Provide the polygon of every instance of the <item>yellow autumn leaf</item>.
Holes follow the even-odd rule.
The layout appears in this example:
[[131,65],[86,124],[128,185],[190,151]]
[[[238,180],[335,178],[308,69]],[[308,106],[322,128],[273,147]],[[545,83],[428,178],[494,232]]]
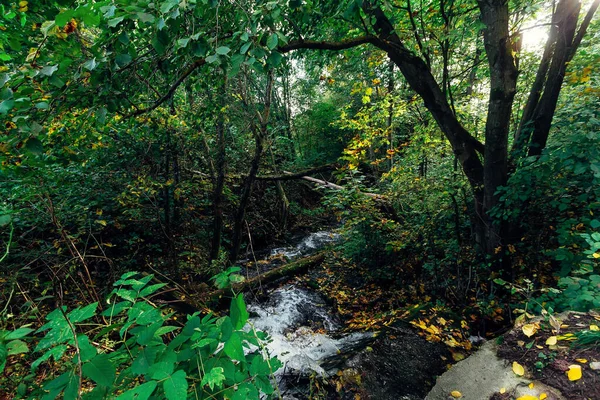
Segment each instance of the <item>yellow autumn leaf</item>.
[[593,324],[591,326],[590,324],[589,330],[592,331],[600,331],[600,329],[597,325]]
[[535,388],[534,387],[534,383],[532,382],[527,386],[531,389]]
[[512,365],[512,369],[515,374],[519,376],[523,376],[525,372],[524,367],[515,361]]
[[500,389],[499,392],[500,394],[504,394],[506,391],[506,387],[505,389],[504,387]]
[[515,400],[538,400],[538,397],[536,396],[529,395],[525,395],[520,397],[519,397]]
[[557,337],[555,336],[550,336],[546,341],[546,345],[556,345],[557,343]]
[[568,379],[571,381],[575,381],[581,379],[582,375],[581,366],[579,365],[570,365],[568,370],[567,373]]
[[534,324],[524,324],[522,328],[523,333],[528,337],[530,337],[534,335],[537,331],[537,326]]
[[575,360],[578,362],[584,364],[588,362],[588,360],[583,358],[579,358]]
[[600,258],[600,253],[595,252],[594,254],[593,252],[593,257],[596,258]]
[[453,391],[450,393],[453,398],[461,398],[462,396],[461,392],[457,391]]
[[539,398],[540,400],[544,400],[548,397],[546,393],[542,393]]
[[107,224],[108,223],[104,220],[96,220],[95,222],[103,226],[106,226]]

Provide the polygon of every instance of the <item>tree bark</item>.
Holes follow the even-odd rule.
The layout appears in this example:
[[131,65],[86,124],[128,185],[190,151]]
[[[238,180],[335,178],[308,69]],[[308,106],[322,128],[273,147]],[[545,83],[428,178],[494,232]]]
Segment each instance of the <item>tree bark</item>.
[[484,45],[488,60],[490,71],[490,92],[485,135],[484,180],[483,199],[482,209],[477,213],[481,221],[479,241],[483,247],[484,252],[491,255],[501,243],[502,235],[502,227],[494,223],[488,212],[498,204],[497,188],[506,184],[508,168],[508,138],[513,101],[516,91],[516,85],[518,73],[512,53],[512,45],[509,30],[509,17],[508,2],[503,0],[478,0],[482,20],[486,26],[484,33]]

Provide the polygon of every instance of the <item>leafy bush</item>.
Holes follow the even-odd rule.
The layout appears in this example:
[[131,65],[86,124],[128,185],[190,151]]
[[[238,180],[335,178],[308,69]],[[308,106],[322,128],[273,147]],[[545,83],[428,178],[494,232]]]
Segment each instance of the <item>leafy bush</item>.
[[[263,345],[266,334],[250,329],[246,330],[248,315],[242,294],[233,297],[229,316],[217,317],[211,313],[201,318],[198,313],[188,316],[184,326],[171,325],[177,318],[147,299],[166,284],[151,284],[154,275],[142,276],[135,272],[128,272],[119,279],[108,299],[108,308],[98,311],[98,302],[68,311],[64,306],[51,312],[46,318],[47,322],[34,333],[45,333],[33,351],[41,356],[31,360],[31,374],[22,379],[17,389],[17,398],[52,399],[62,394],[65,399],[102,399],[106,398],[133,399],[163,398],[177,400],[189,397],[197,399],[216,398],[243,399],[264,397],[269,398],[274,394],[273,374],[282,364],[275,358],[268,358]],[[27,341],[34,330],[26,326],[12,331],[0,331],[0,373],[4,370],[8,357],[29,352]],[[222,287],[235,279],[234,268],[217,275],[215,281]],[[46,377],[46,365],[52,357],[60,372],[55,376]],[[92,337],[91,330],[83,331],[93,325],[98,332]],[[103,324],[90,324],[94,317]]]

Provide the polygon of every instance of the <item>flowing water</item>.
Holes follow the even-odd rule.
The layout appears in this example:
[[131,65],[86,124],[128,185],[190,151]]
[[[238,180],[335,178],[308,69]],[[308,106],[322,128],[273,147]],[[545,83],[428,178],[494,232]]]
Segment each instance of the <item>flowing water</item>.
[[[248,309],[253,316],[250,321],[256,329],[269,333],[271,340],[267,347],[271,356],[277,356],[284,365],[277,373],[281,387],[288,387],[290,377],[305,377],[315,374],[325,377],[337,372],[338,362],[344,355],[366,346],[373,338],[373,333],[363,333],[341,334],[342,324],[326,301],[315,291],[292,284],[276,289],[269,293],[266,301],[249,303]],[[296,245],[272,249],[270,258],[283,256],[290,260],[309,255],[340,239],[339,234],[326,231],[319,231],[302,238]]]

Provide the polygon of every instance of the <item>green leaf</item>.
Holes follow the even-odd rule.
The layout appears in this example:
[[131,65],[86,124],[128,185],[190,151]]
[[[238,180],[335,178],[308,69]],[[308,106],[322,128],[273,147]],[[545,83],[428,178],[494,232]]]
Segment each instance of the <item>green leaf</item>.
[[152,394],[157,386],[157,381],[151,380],[128,391],[122,394],[115,399],[120,400],[134,400],[132,399],[141,400],[147,400]]
[[173,7],[179,4],[179,0],[166,0],[160,7],[160,9],[161,13],[165,14],[169,12]]
[[222,387],[222,384],[225,379],[223,372],[225,370],[221,367],[213,367],[208,373],[204,375],[201,382],[201,386],[204,386],[208,384],[211,390],[214,390],[215,387],[218,388]]
[[13,108],[14,104],[14,100],[10,99],[11,100],[5,100],[1,102],[0,103],[0,114],[6,114]]
[[0,373],[2,373],[5,367],[8,354],[8,351],[5,345],[1,342],[0,343]]
[[58,69],[58,63],[57,65],[49,66],[44,67],[40,72],[43,75],[48,76],[52,76]]
[[176,400],[185,399],[187,396],[188,384],[186,378],[186,373],[182,370],[178,370],[172,375],[167,378],[163,382],[163,387],[165,395],[168,400]]
[[19,354],[26,353],[30,350],[29,349],[26,343],[20,340],[15,340],[8,342],[6,346],[8,355],[14,355]]
[[4,215],[0,215],[0,227],[8,225],[12,220],[12,218],[10,215],[6,214]]
[[252,42],[247,42],[241,47],[240,52],[241,54],[245,54],[248,50],[249,48],[252,44]]
[[79,307],[71,311],[67,316],[71,323],[78,323],[86,320],[94,316],[99,303],[95,302],[80,309]]
[[55,17],[55,22],[57,26],[61,28],[65,26],[73,17],[75,10],[65,10],[67,11],[62,11],[60,14]]
[[163,322],[161,319],[146,328],[136,335],[136,340],[138,344],[144,346],[150,343],[154,339],[156,331],[162,326]]
[[5,340],[6,340],[20,339],[26,336],[30,333],[34,331],[35,330],[30,328],[24,327],[22,327],[8,333],[5,338]]
[[113,317],[117,315],[131,306],[131,302],[129,301],[122,301],[111,306],[102,312],[101,316]]
[[233,360],[243,361],[245,358],[242,343],[239,332],[233,332],[230,337],[225,343],[223,350],[227,356],[228,356]]
[[141,350],[136,358],[132,364],[132,372],[137,375],[142,375],[146,374],[149,370],[150,366],[154,364],[159,348],[158,346],[148,346],[150,347],[145,347]]
[[240,294],[232,299],[230,307],[230,315],[231,319],[234,329],[239,330],[243,328],[247,321],[249,317],[244,300],[243,294]]
[[132,61],[132,57],[129,54],[125,53],[123,54],[119,54],[115,59],[115,61],[118,67],[121,68],[125,66],[131,62]]
[[78,343],[80,351],[81,361],[84,362],[88,361],[95,357],[97,353],[97,349],[91,344],[87,335],[83,334],[78,335]]
[[107,25],[110,27],[115,27],[121,22],[124,20],[124,16],[120,16],[120,17],[113,18],[109,20],[108,19]]
[[86,363],[82,366],[82,371],[85,376],[100,385],[110,387],[113,383],[116,376],[116,372],[115,368],[109,359],[109,356],[105,354],[99,354],[90,361]]
[[74,400],[79,399],[79,376],[73,372],[69,375],[69,380],[64,390],[63,396],[63,400]]
[[278,43],[278,36],[276,33],[272,33],[267,40],[267,47],[270,49],[268,50],[272,50],[276,48]]
[[145,297],[150,295],[154,293],[158,290],[167,285],[165,284],[167,283],[158,283],[160,284],[155,284],[144,288],[139,294],[140,297]]
[[600,228],[600,221],[596,219],[592,220],[591,219],[590,225],[593,229],[597,229]]
[[151,14],[140,12],[139,13],[138,11],[137,16],[142,22],[147,23],[152,23],[155,21],[155,17]]
[[221,46],[216,49],[216,53],[220,55],[225,55],[229,53],[230,52],[230,48],[226,46]]
[[149,369],[148,373],[152,379],[162,380],[169,376],[173,373],[175,366],[176,358],[176,354],[170,351],[165,353],[160,361],[154,363]]
[[267,62],[270,66],[275,67],[276,67],[280,65],[283,59],[283,57],[280,53],[276,51],[272,51],[267,60]]
[[31,366],[31,371],[35,371],[39,365],[47,360],[51,357],[53,357],[55,361],[59,361],[62,356],[67,349],[67,346],[63,344],[64,345],[59,345],[49,350],[40,357],[33,362]]

